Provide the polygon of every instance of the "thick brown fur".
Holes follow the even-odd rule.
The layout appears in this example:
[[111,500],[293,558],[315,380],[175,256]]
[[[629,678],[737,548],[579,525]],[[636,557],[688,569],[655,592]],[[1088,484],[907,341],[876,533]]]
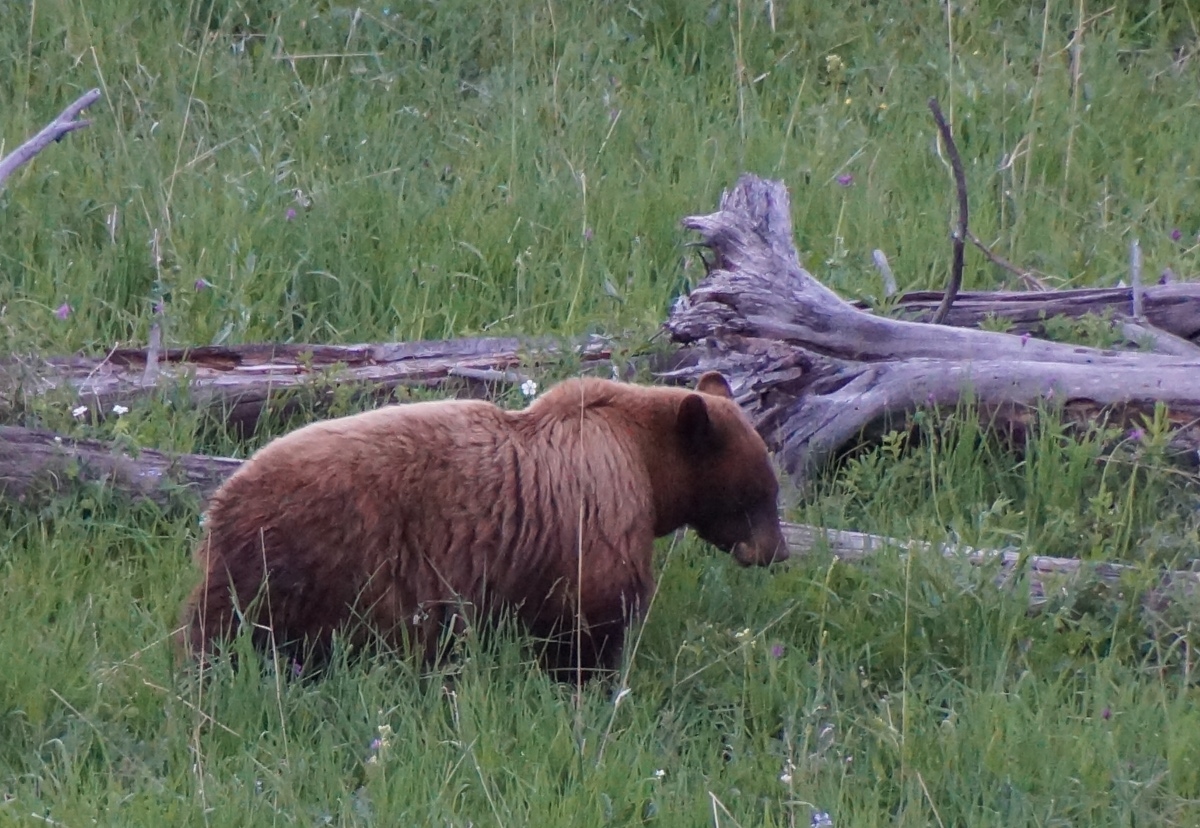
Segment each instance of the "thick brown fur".
[[745,564],[765,564],[788,557],[777,515],[777,480],[761,438],[731,398],[724,377],[708,373],[694,391],[577,378],[557,385],[522,411],[510,412],[480,401],[444,401],[394,406],[310,425],[271,442],[244,464],[212,498],[195,556],[204,576],[184,606],[182,641],[191,654],[204,657],[235,632],[242,618],[253,624],[255,644],[263,649],[301,644],[325,653],[336,630],[361,643],[369,627],[397,646],[411,646],[433,659],[442,633],[463,618],[513,612],[536,637],[559,641],[545,650],[548,667],[571,674],[619,666],[626,624],[644,609],[653,589],[652,540],[687,524]]

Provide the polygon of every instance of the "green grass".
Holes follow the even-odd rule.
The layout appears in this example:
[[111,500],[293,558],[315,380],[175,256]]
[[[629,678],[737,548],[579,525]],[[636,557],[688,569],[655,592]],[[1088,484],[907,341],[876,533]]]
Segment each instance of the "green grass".
[[[797,243],[807,268],[848,298],[879,294],[870,251],[885,250],[903,289],[940,287],[950,262],[951,183],[925,102],[935,94],[952,120],[967,170],[974,230],[1007,259],[1053,274],[1064,285],[1111,285],[1126,275],[1129,240],[1140,239],[1147,273],[1195,271],[1200,212],[1192,137],[1198,132],[1195,10],[1189,2],[1063,3],[933,3],[553,3],[203,1],[151,8],[128,0],[79,2],[0,3],[0,141],[7,153],[88,87],[104,90],[90,127],[47,149],[0,190],[0,331],[4,352],[91,353],[142,343],[157,318],[169,345],[272,340],[346,342],[505,333],[568,335],[601,330],[640,344],[703,270],[685,247],[679,217],[709,211],[742,170],[782,179],[791,187]],[[1188,634],[1199,620],[1193,603],[1148,616],[1139,607],[1155,566],[1180,566],[1200,541],[1194,479],[1170,463],[1163,428],[1070,435],[1048,417],[1019,457],[979,431],[971,412],[923,418],[829,472],[812,499],[788,506],[791,519],[902,536],[1136,564],[1121,589],[1088,588],[1029,616],[1023,588],[997,589],[993,573],[928,555],[839,565],[822,552],[771,571],[744,570],[692,539],[660,545],[661,587],[622,685],[570,691],[535,670],[515,634],[467,643],[452,676],[419,677],[400,656],[350,661],[319,682],[277,680],[270,670],[219,671],[201,686],[173,663],[167,640],[189,586],[197,509],[162,512],[97,491],[0,509],[0,825],[808,825],[816,811],[851,826],[1190,825],[1200,824],[1200,715]],[[241,441],[204,421],[171,392],[97,428],[71,419],[66,400],[48,400],[23,413],[24,420],[148,447],[244,454],[289,423]],[[966,287],[993,288],[1013,280],[969,252]]]

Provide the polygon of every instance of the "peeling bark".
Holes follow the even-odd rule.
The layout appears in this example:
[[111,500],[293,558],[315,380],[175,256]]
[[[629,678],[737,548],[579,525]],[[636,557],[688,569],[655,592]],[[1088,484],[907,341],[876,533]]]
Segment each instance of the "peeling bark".
[[6,358],[0,361],[0,416],[12,419],[32,397],[59,394],[70,407],[87,406],[91,420],[99,420],[110,414],[114,405],[130,406],[137,399],[169,389],[180,389],[193,405],[210,410],[240,434],[250,434],[265,411],[283,412],[303,402],[318,409],[340,387],[382,402],[390,400],[397,388],[434,388],[450,385],[466,396],[477,396],[527,380],[521,369],[549,360],[577,359],[584,370],[611,370],[612,349],[608,340],[593,337],[577,343],[563,343],[547,339],[487,338],[363,345],[272,345],[216,346],[181,349],[116,349],[101,357]]

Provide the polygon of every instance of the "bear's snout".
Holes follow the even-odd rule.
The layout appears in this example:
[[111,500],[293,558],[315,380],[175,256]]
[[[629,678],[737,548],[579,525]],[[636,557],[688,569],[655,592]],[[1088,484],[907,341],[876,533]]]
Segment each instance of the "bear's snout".
[[750,519],[750,537],[735,543],[731,551],[735,560],[744,566],[765,566],[788,559],[787,541],[784,537],[784,531],[779,523],[779,512],[770,509]]
[[763,532],[756,532],[750,539],[736,543],[731,551],[735,559],[743,566],[764,566],[787,560],[790,555],[786,541],[777,522],[774,526]]

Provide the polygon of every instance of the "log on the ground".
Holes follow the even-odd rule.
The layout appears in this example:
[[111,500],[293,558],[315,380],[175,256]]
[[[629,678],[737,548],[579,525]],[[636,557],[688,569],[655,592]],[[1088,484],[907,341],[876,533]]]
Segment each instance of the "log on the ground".
[[[397,387],[437,389],[461,396],[486,396],[505,386],[520,385],[539,362],[576,358],[583,372],[611,372],[612,342],[596,336],[567,343],[548,339],[489,337],[485,338],[363,345],[259,344],[168,349],[116,349],[102,356],[0,357],[0,419],[12,421],[32,398],[55,394],[65,407],[87,406],[89,421],[104,419],[116,404],[128,407],[140,398],[178,389],[195,405],[208,409],[242,433],[249,433],[266,410],[285,415],[301,402],[318,410],[342,386],[381,402],[391,399]],[[1046,318],[1107,314],[1131,342],[1186,359],[1200,355],[1200,287],[1176,284],[1146,288],[1144,321],[1130,315],[1130,289],[1089,289],[1019,293],[961,293],[945,323],[952,327],[977,327],[992,317],[1009,321],[1012,334],[1042,333]],[[895,312],[914,321],[928,320],[940,301],[940,293],[914,292],[895,299]],[[651,369],[695,360],[694,350],[677,355],[663,354],[641,361]],[[861,302],[849,306],[865,312]]]
[[583,370],[610,370],[612,343],[600,337],[565,343],[554,339],[486,338],[383,344],[344,345],[278,344],[198,347],[183,349],[116,349],[101,357],[8,357],[0,360],[0,417],[11,420],[34,396],[58,394],[65,406],[87,406],[89,419],[98,420],[111,413],[114,405],[128,406],[141,397],[167,389],[180,389],[192,405],[212,411],[240,433],[251,433],[265,410],[287,414],[287,407],[304,403],[318,409],[340,389],[348,388],[381,402],[389,400],[397,388],[441,388],[448,385],[461,395],[482,395],[500,386],[519,385],[527,379],[522,370],[544,361],[575,359]]
[[[238,459],[191,454],[171,454],[149,450],[134,451],[112,443],[65,438],[46,431],[0,426],[0,498],[19,503],[96,486],[135,500],[148,500],[164,507],[199,508],[241,464]],[[1022,576],[1028,580],[1031,609],[1044,608],[1051,597],[1066,599],[1074,587],[1097,583],[1116,588],[1126,574],[1138,571],[1127,565],[1038,556],[1020,556],[1016,551],[978,549],[786,523],[783,531],[794,558],[826,550],[842,562],[859,562],[887,549],[919,554],[937,554],[979,566],[995,566],[997,584],[1010,585]],[[1178,595],[1194,596],[1200,585],[1200,574],[1187,571],[1163,572],[1145,598],[1149,606],[1162,606]]]
[[[1026,292],[963,292],[959,294],[944,323],[954,327],[978,327],[989,322],[1001,321],[1008,324],[1007,333],[1045,336],[1048,320],[1063,318],[1076,319],[1088,315],[1110,319],[1119,326],[1127,327],[1126,336],[1133,344],[1170,353],[1200,357],[1200,289],[1200,283],[1174,283],[1147,287],[1142,290],[1144,319],[1137,319],[1132,312],[1133,288],[1089,288]],[[901,318],[922,322],[930,321],[942,298],[941,292],[914,291],[894,299],[894,312]],[[866,309],[865,303],[853,302],[855,308]]]
[[698,231],[710,253],[709,273],[689,295],[678,300],[665,325],[670,335],[682,348],[678,378],[717,368],[733,378],[739,397],[792,478],[801,486],[834,457],[858,444],[860,436],[906,425],[910,414],[923,407],[953,409],[966,400],[977,404],[984,421],[1019,443],[1040,409],[1055,408],[1069,421],[1090,424],[1100,421],[1117,427],[1138,426],[1153,417],[1156,404],[1165,405],[1174,448],[1194,460],[1200,437],[1200,358],[1096,349],[1010,334],[884,318],[853,307],[803,269],[793,244],[789,198],[784,184],[747,176],[721,198],[720,212],[684,219],[684,227]]
[[[924,541],[896,538],[845,530],[827,529],[801,524],[784,524],[784,536],[793,555],[802,555],[825,549],[837,559],[846,562],[863,561],[882,551],[890,549],[906,553],[939,554],[949,559],[965,561],[976,566],[991,566],[997,570],[996,583],[1002,586],[1012,583],[1022,573],[1028,580],[1031,610],[1041,609],[1058,599],[1068,598],[1071,588],[1092,582],[1111,589],[1121,589],[1124,577],[1142,575],[1143,569],[1132,565],[1107,562],[1096,562],[1037,555],[1023,555],[1016,549],[981,549],[951,544],[936,544]],[[1200,572],[1178,570],[1155,572],[1155,584],[1144,598],[1146,605],[1158,608],[1178,597],[1194,598],[1200,590]]]
[[48,431],[0,425],[0,497],[17,503],[76,490],[84,484],[97,484],[134,499],[148,499],[162,506],[206,500],[226,478],[242,464],[237,459],[188,454],[170,454],[147,449],[135,451],[101,441],[63,437]]

